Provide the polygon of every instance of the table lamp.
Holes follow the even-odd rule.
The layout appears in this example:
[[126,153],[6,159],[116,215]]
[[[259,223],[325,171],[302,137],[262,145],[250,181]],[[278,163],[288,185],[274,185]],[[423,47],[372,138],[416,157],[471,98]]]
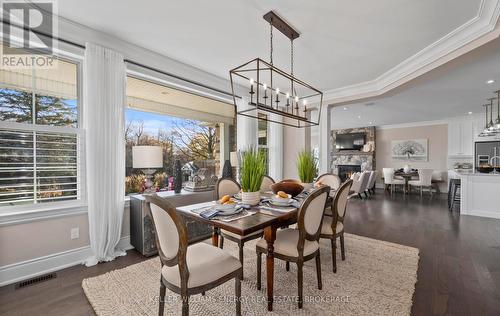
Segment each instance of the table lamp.
[[133,169],[141,169],[146,176],[145,189],[144,193],[151,193],[156,191],[151,189],[153,184],[152,177],[156,169],[163,167],[163,156],[162,147],[158,146],[132,146],[132,151]]

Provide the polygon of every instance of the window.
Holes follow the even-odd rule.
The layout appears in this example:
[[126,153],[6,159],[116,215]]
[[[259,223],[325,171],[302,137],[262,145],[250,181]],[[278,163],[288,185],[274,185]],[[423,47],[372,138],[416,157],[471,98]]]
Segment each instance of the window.
[[[133,168],[132,153],[132,146],[142,145],[161,146],[163,150],[163,168],[157,169],[153,177],[153,185],[157,191],[173,190],[174,161],[180,159],[184,183],[192,180],[195,173],[204,181],[200,186],[200,190],[205,185],[210,185],[219,174],[221,166],[220,149],[221,132],[232,120],[228,121],[221,115],[201,111],[201,109],[208,109],[222,105],[209,103],[215,101],[197,96],[162,85],[133,77],[127,77],[127,103],[125,131],[126,145],[126,194],[141,193],[144,189],[144,184],[145,177],[142,171]],[[229,142],[234,139],[234,129],[229,129]],[[223,114],[224,107],[215,109]]]
[[50,69],[0,69],[0,156],[0,207],[24,204],[33,204],[81,199],[80,150],[81,132],[78,128],[78,96],[77,90],[78,64],[60,59],[56,68]]

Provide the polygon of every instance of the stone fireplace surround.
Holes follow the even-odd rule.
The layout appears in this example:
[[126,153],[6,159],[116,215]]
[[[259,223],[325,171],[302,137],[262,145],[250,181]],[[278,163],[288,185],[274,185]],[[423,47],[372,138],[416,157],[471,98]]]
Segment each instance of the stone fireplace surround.
[[[347,165],[360,166],[362,171],[368,171],[375,170],[375,127],[365,127],[363,128],[358,128],[338,130],[332,130],[331,135],[331,143],[333,150],[331,154],[330,172],[339,175],[338,165]],[[371,144],[373,150],[369,152],[357,151],[337,151],[335,145],[336,134],[344,134],[346,133],[366,133],[366,142]]]

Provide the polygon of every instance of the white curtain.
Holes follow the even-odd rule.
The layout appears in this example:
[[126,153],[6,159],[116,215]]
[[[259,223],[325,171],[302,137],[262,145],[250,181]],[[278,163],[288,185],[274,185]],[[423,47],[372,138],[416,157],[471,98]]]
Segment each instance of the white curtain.
[[83,76],[84,74],[83,91],[84,102],[83,113],[83,123],[86,135],[86,172],[90,242],[93,255],[84,263],[89,267],[101,261],[112,261],[116,256],[125,255],[124,251],[115,249],[120,239],[123,214],[124,210],[125,182],[124,110],[125,100],[125,84],[126,80],[125,67],[123,55],[106,48],[90,43],[86,43]]

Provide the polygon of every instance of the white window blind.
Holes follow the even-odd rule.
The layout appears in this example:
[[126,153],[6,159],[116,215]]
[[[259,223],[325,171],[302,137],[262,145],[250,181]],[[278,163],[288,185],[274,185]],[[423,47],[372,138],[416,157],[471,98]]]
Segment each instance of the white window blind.
[[80,143],[82,139],[78,131],[57,132],[35,131],[10,128],[12,129],[0,129],[0,157],[2,157],[0,164],[0,206],[62,201],[81,198],[80,164],[82,152]]

